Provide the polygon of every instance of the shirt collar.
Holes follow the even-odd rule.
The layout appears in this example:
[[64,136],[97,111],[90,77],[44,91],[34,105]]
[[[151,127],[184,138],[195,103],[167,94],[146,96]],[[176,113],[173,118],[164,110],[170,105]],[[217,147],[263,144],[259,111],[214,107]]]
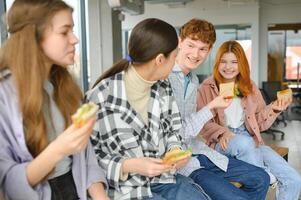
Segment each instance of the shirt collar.
[[181,73],[181,74],[183,78],[188,80],[191,81],[192,77],[192,72],[190,72],[186,75],[185,75],[180,67],[176,62],[172,70],[172,72],[177,73]]

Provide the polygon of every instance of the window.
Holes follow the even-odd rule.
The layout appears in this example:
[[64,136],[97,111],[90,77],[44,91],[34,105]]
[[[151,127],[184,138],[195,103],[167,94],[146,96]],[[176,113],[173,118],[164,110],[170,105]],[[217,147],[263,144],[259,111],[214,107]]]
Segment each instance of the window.
[[[269,24],[268,47],[269,47],[268,52],[268,81],[295,81],[301,78],[300,74],[301,68],[300,70],[301,64],[301,24]],[[299,65],[299,70],[297,69]]]
[[[295,31],[290,30],[286,31],[286,37],[285,60],[285,80],[296,80],[301,78],[300,74],[301,56],[301,30],[299,31]],[[299,70],[298,68],[299,65]]]

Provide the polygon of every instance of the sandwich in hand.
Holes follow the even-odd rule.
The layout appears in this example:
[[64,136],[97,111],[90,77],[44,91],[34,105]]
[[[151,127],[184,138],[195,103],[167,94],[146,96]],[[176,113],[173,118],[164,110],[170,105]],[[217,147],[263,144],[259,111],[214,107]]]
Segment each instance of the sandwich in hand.
[[220,95],[224,97],[226,99],[232,99],[235,95],[234,86],[235,86],[234,82],[230,82],[228,83],[222,83],[219,85]]
[[82,126],[91,118],[95,115],[98,109],[98,106],[92,102],[89,102],[84,104],[79,108],[77,109],[76,113],[71,116],[72,120],[72,121],[77,127],[81,127]]
[[172,165],[172,164],[176,163],[176,162],[189,157],[192,155],[192,149],[190,148],[186,150],[176,149],[172,150],[166,153],[163,159],[163,163],[168,165]]
[[277,98],[278,100],[282,100],[286,102],[291,101],[292,99],[292,90],[290,89],[286,89],[284,90],[278,91],[277,94]]

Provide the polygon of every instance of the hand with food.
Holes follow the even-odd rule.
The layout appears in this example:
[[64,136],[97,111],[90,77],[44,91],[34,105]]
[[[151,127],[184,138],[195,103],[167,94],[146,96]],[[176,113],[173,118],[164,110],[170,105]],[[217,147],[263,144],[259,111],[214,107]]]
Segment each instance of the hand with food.
[[226,99],[230,99],[234,98],[235,94],[234,87],[235,89],[235,84],[234,82],[230,82],[228,83],[221,83],[219,86],[219,94],[225,98]]
[[71,116],[73,122],[77,127],[81,127],[82,126],[91,118],[95,115],[98,109],[98,106],[92,102],[90,102],[83,104],[76,112],[76,113]]
[[163,163],[170,165],[174,164],[181,161],[182,160],[186,159],[191,157],[192,153],[192,149],[190,148],[186,150],[182,150],[177,148],[178,149],[174,149],[166,153],[163,159]]

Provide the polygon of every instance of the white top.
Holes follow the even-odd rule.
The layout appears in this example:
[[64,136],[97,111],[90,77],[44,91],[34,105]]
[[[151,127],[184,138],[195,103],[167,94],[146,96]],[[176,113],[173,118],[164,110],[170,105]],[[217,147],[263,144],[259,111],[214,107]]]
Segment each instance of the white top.
[[233,128],[237,128],[241,126],[244,122],[244,118],[245,116],[244,111],[241,104],[241,98],[237,97],[235,97],[231,103],[224,111],[226,123],[227,126]]

